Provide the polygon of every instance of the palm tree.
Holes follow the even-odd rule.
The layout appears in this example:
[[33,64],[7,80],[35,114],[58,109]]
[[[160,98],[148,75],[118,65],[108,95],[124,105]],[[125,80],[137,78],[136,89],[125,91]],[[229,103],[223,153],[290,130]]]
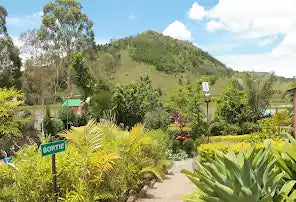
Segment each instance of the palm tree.
[[270,98],[273,96],[274,92],[273,86],[275,82],[275,79],[274,74],[270,74],[265,76],[259,76],[253,73],[245,73],[241,81],[243,82],[238,82],[238,85],[247,93],[248,97],[248,102],[251,107],[253,115],[253,121],[255,121],[263,117],[263,115],[265,111],[270,104]]

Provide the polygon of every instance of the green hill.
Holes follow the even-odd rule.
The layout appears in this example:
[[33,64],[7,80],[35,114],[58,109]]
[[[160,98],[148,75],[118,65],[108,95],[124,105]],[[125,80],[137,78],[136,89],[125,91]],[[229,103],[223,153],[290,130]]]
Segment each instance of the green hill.
[[[190,43],[172,38],[153,31],[146,31],[135,36],[111,41],[109,44],[98,46],[98,51],[94,54],[88,54],[87,62],[93,75],[99,80],[103,78],[107,78],[115,83],[128,84],[135,80],[142,74],[149,74],[153,82],[153,86],[162,92],[162,99],[166,100],[176,88],[182,84],[186,84],[198,79],[210,76],[216,78],[216,83],[211,88],[211,92],[214,98],[219,96],[222,91],[227,87],[228,80],[235,76],[242,75],[228,68],[222,63],[202,50]],[[281,103],[283,99],[282,96],[290,85],[291,80],[280,77],[278,77],[276,87],[277,92],[273,99],[273,103]],[[267,73],[257,73],[263,76]]]
[[153,65],[156,70],[162,71],[168,73],[172,73],[189,72],[197,74],[210,75],[230,75],[233,70],[226,68],[226,66],[216,59],[192,44],[191,43],[175,39],[172,38],[153,31],[146,31],[134,37],[131,37],[114,41],[111,44],[107,45],[107,49],[111,47],[121,49],[127,50],[129,52],[129,56],[136,62],[142,62],[151,65]]

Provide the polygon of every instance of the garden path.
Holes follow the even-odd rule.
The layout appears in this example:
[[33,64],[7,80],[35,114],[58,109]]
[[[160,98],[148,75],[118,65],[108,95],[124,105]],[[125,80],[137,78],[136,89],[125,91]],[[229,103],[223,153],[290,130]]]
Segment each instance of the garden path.
[[174,175],[167,175],[165,180],[162,182],[158,182],[155,184],[153,189],[149,189],[147,193],[145,198],[141,198],[136,201],[139,202],[180,202],[182,201],[181,196],[185,194],[193,192],[196,188],[194,184],[183,174],[179,172],[183,169],[192,170],[192,164],[193,160],[191,159],[187,159],[189,160],[179,161],[175,161],[172,168],[169,171],[174,173]]

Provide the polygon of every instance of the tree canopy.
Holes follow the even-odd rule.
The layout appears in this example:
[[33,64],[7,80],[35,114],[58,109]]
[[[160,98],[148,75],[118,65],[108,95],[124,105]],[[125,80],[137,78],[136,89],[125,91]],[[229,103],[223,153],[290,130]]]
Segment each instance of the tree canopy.
[[217,112],[216,112],[218,117],[230,124],[240,124],[249,120],[250,118],[250,107],[248,103],[248,97],[246,93],[238,88],[236,84],[236,82],[232,81],[231,82],[228,88],[223,91],[221,96],[218,101]]
[[140,79],[133,83],[125,86],[119,85],[115,86],[112,93],[112,97],[113,109],[116,115],[117,122],[122,123],[126,126],[132,127],[137,123],[143,122],[146,113],[156,108],[159,104],[159,94],[152,86],[151,79],[147,76],[141,76]]

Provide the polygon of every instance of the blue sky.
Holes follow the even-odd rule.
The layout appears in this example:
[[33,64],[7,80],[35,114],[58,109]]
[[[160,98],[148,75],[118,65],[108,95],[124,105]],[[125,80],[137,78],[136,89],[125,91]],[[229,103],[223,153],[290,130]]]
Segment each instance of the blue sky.
[[[296,0],[188,0],[184,1],[178,0],[126,0],[122,1],[116,0],[82,0],[83,10],[94,23],[94,28],[97,42],[104,43],[113,38],[118,38],[136,34],[149,29],[160,32],[178,39],[189,41],[216,57],[230,67],[237,70],[274,71],[276,74],[288,77],[296,76],[296,67],[294,67],[296,62],[296,41],[294,37],[296,33],[296,15],[294,11],[296,4]],[[4,6],[8,11],[9,15],[7,19],[7,23],[9,34],[16,39],[20,34],[28,29],[36,28],[40,27],[42,6],[50,0],[0,0],[0,5]]]

